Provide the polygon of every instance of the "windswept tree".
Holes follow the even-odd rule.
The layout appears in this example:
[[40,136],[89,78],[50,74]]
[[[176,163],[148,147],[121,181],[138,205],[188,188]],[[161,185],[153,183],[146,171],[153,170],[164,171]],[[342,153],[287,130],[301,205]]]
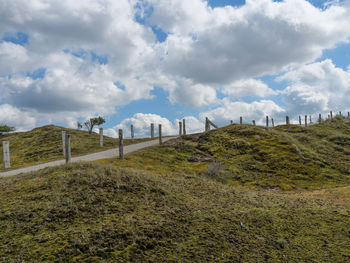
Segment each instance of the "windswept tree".
[[94,127],[94,126],[98,126],[103,124],[104,122],[105,124],[105,119],[99,116],[99,117],[94,118],[90,118],[90,119],[84,122],[84,125],[87,129],[90,134],[91,134]]
[[0,135],[4,134],[2,133],[6,133],[10,132],[15,131],[15,127],[13,127],[6,125],[0,125]]
[[82,122],[81,124],[78,120],[77,122],[77,129],[79,130],[83,128]]

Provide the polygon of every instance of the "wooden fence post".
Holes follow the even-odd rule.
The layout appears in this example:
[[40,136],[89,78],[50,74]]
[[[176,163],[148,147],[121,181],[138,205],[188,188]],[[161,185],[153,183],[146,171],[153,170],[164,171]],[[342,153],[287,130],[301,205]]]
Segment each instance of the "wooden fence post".
[[269,118],[270,117],[266,116],[266,126],[268,129],[269,125]]
[[350,118],[350,112],[348,112],[348,118]]
[[230,124],[233,124],[233,120],[232,121],[231,119]]
[[3,154],[4,168],[7,169],[11,167],[10,162],[10,151],[9,146],[10,142],[8,141],[2,141],[3,150]]
[[100,137],[99,136],[100,147],[103,147],[103,128],[100,128],[99,131],[99,135]]
[[183,119],[183,135],[186,135],[186,130],[185,119]]
[[309,115],[309,122],[311,125],[312,121],[312,117],[313,116]]
[[179,125],[179,136],[182,136],[182,123],[180,120]]
[[256,127],[256,123],[255,120],[252,121],[254,127],[255,125]]
[[66,163],[69,163],[71,160],[71,154],[70,139],[70,134],[67,134],[66,132],[65,141],[65,157]]
[[124,156],[123,151],[123,130],[121,129],[119,129],[119,158],[122,160]]
[[241,115],[240,117],[240,125],[244,124],[243,123],[243,119]]
[[65,146],[66,147],[65,145],[66,143],[65,144],[66,135],[66,131],[62,131],[62,144],[63,152],[63,156],[66,156]]
[[301,116],[299,114],[299,125],[302,125]]
[[333,113],[334,112],[330,111],[330,118],[332,121],[333,117]]
[[271,117],[272,127],[274,127],[274,119],[272,118]]
[[151,123],[151,138],[154,138],[154,123]]
[[289,125],[290,124],[289,117],[290,116],[286,116],[286,125]]
[[307,117],[309,116],[305,115],[305,127],[307,127]]
[[159,143],[161,146],[162,142],[162,126],[163,125],[159,124]]
[[134,141],[134,127],[132,124],[130,128],[132,129],[130,129],[131,131],[131,138],[133,143]]
[[210,126],[208,117],[206,117],[205,124],[205,131],[209,131],[210,130]]
[[341,118],[342,116],[342,112],[340,110],[339,114]]
[[320,124],[322,121],[322,116],[320,112],[319,116],[319,120],[318,120]]

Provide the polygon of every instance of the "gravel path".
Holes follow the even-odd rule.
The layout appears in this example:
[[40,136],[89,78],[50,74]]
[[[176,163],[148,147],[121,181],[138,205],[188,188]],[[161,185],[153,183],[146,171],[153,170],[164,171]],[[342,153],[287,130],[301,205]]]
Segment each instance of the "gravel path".
[[[82,156],[76,157],[71,158],[71,162],[86,161],[93,161],[103,159],[111,158],[119,156],[119,149],[117,148],[104,151],[90,154]],[[65,164],[65,160],[59,160],[46,163],[28,167],[23,168],[0,173],[0,177],[4,177],[16,175],[21,173],[25,173],[35,171],[49,167],[57,166]],[[159,144],[159,139],[155,140],[124,146],[124,155],[145,148]],[[177,137],[169,137],[167,138],[163,138],[163,142],[176,138]]]

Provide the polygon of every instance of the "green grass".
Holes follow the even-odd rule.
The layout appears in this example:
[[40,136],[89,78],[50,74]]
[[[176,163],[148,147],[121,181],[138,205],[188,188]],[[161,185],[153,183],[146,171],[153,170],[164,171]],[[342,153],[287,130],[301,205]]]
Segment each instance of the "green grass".
[[[31,131],[14,133],[6,135],[0,135],[0,140],[6,140],[10,141],[11,165],[13,169],[32,165],[60,159],[64,158],[62,150],[62,135],[61,133],[63,130],[67,132],[71,135],[71,152],[72,156],[77,156],[118,147],[118,140],[104,135],[104,147],[99,147],[99,135],[95,133],[89,134],[88,132],[79,130],[65,128],[52,125],[49,125],[34,129]],[[1,148],[0,155],[0,171],[4,170],[3,159],[3,153]],[[144,139],[135,139],[134,143],[150,140],[148,137]],[[129,139],[124,140],[124,145],[128,145],[133,142]]]
[[318,192],[282,193],[237,189],[210,179],[189,174],[169,173],[161,175],[149,172],[134,171],[96,164],[80,163],[72,165],[50,168],[35,173],[0,179],[0,262],[7,262],[350,262],[350,253],[349,188],[342,189],[341,200],[334,190]]
[[[169,141],[161,146],[148,148],[125,156],[124,160],[113,159],[48,168],[37,172],[0,179],[0,262],[333,262],[350,262],[350,256],[350,166],[350,124],[348,119],[337,119],[305,128],[292,125],[268,129],[246,125],[233,125],[201,134],[190,135]],[[41,159],[56,158],[49,150],[57,147],[59,158],[61,146],[61,128],[50,126],[31,131],[31,140],[39,143],[27,147],[29,153],[35,149],[45,149],[46,155]],[[76,154],[99,150],[97,135],[71,131],[73,141],[79,138],[87,143]],[[46,136],[55,135],[56,144],[41,147],[39,142],[45,135],[47,129]],[[11,135],[14,144],[25,141],[25,133]],[[115,140],[106,138],[106,148],[114,146]]]
[[193,174],[210,177],[232,185],[253,188],[278,189],[283,190],[330,188],[350,185],[350,120],[337,118],[332,121],[327,121],[323,123],[310,126],[306,128],[294,125],[286,126],[286,125],[268,129],[249,125],[232,125],[205,133],[187,136],[166,143],[161,147],[155,147],[143,150],[127,156],[124,161],[114,160],[105,160],[100,163],[111,164],[121,167],[133,169],[141,169],[164,174],[171,172]]

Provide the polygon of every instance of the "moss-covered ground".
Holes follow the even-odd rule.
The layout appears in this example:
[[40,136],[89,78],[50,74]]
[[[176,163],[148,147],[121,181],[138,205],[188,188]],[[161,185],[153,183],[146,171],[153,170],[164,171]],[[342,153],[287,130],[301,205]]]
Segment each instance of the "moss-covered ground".
[[122,161],[113,159],[89,163],[80,163],[46,169],[37,172],[0,179],[0,262],[350,262],[350,219],[349,148],[350,129],[349,119],[337,119],[305,128],[297,126],[281,126],[271,129],[260,127],[233,125],[201,134],[191,135],[169,141],[161,146],[153,147],[128,155]]
[[100,162],[107,164],[111,163],[119,167],[135,169],[143,169],[159,173],[173,172],[202,175],[236,186],[282,190],[311,189],[329,188],[350,185],[350,120],[337,118],[333,120],[305,127],[294,125],[285,125],[267,129],[263,127],[255,127],[251,125],[231,125],[204,133],[186,136],[166,143],[161,147],[155,147],[143,150],[127,156],[125,161],[115,160],[105,160]]
[[[0,135],[0,140],[2,141],[6,140],[10,141],[11,165],[13,169],[60,159],[63,159],[62,140],[62,131],[65,131],[71,135],[71,152],[72,156],[77,156],[109,149],[114,147],[118,147],[118,140],[104,135],[104,147],[99,147],[99,135],[95,133],[90,134],[86,131],[65,128],[52,125],[49,125],[31,130],[33,131],[13,133],[5,135]],[[124,140],[124,145],[127,145],[144,141],[151,139],[149,137],[144,139],[135,139],[133,142],[129,139]],[[0,171],[4,171],[2,146],[1,145],[0,158]]]
[[337,190],[323,190],[322,194],[316,192],[284,193],[238,189],[207,178],[188,174],[165,174],[161,176],[147,172],[139,172],[103,165],[82,163],[55,168],[48,168],[37,173],[0,179],[0,262],[7,262],[350,262],[350,209],[349,188],[342,188],[340,197]]

